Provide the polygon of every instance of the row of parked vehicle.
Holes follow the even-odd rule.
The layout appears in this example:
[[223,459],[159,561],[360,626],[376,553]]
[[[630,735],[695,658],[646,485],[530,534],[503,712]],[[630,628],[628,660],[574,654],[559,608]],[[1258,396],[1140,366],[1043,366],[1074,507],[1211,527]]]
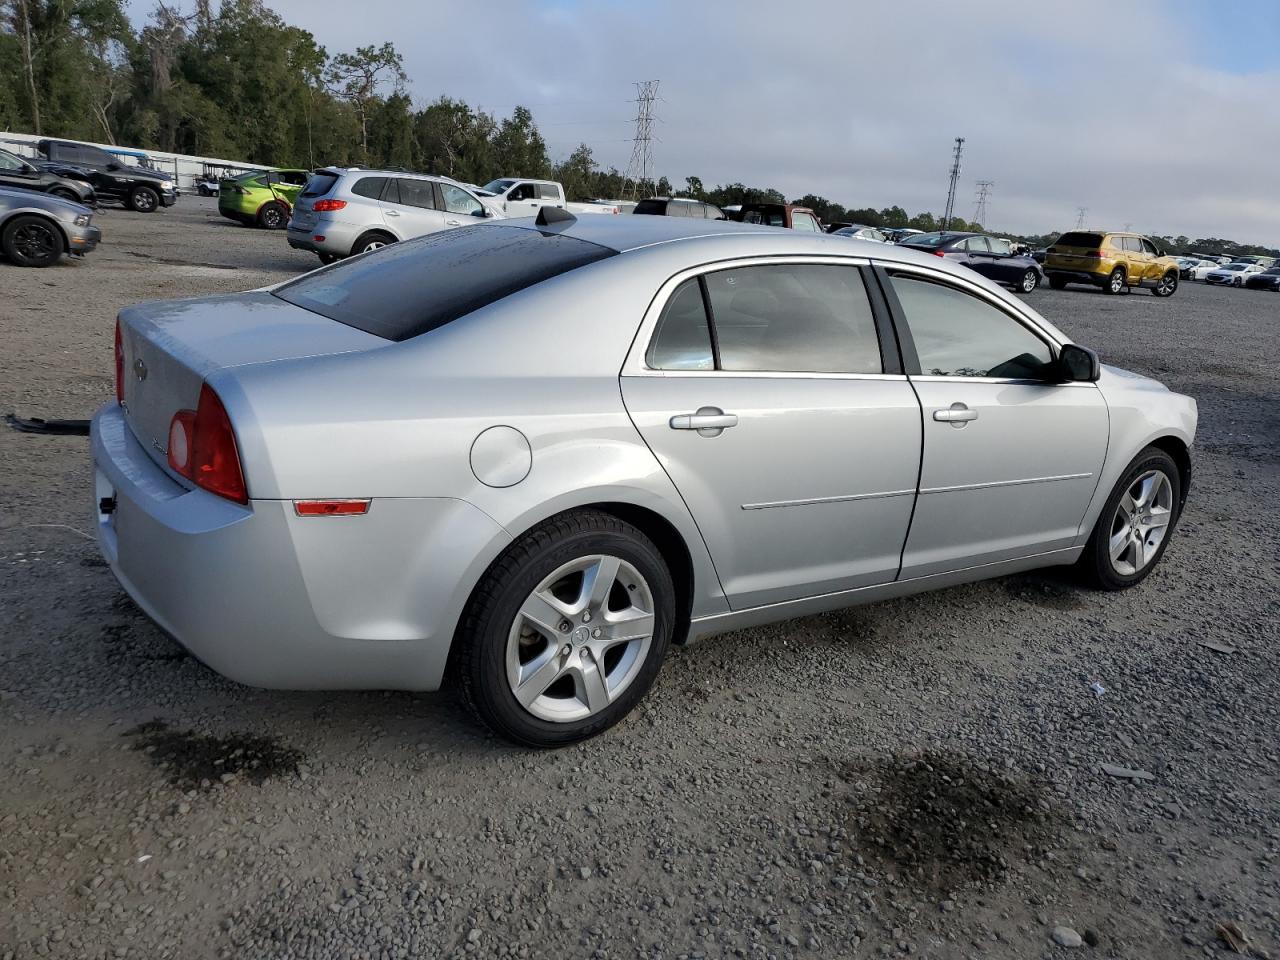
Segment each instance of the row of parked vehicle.
[[1234,259],[1216,256],[1211,258],[1192,256],[1177,258],[1180,265],[1182,279],[1200,281],[1213,285],[1240,287],[1280,292],[1280,267],[1274,257],[1245,256]]

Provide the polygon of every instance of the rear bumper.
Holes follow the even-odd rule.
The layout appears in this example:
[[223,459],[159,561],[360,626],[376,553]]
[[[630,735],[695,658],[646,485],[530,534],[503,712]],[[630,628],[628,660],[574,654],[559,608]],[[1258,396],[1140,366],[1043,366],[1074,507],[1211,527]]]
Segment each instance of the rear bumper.
[[1099,286],[1105,285],[1109,274],[1099,274],[1086,271],[1072,270],[1050,267],[1044,267],[1044,273],[1048,278],[1073,283],[1084,283]]
[[118,406],[110,404],[96,414],[91,429],[96,530],[101,552],[122,587],[156,624],[202,662],[230,679],[253,686],[290,689],[436,689],[440,684],[453,634],[476,568],[510,539],[490,518],[464,501],[443,498],[376,501],[365,518],[296,518],[289,501],[255,500],[244,506],[178,484],[154,463],[130,431]]
[[[309,229],[302,229],[294,225],[292,220],[287,229],[287,239],[290,247],[320,253],[325,253],[340,257],[345,257],[351,254],[353,246],[360,235],[373,228],[367,226],[361,227],[336,221],[319,220]],[[323,240],[315,240],[317,236],[323,237]]]

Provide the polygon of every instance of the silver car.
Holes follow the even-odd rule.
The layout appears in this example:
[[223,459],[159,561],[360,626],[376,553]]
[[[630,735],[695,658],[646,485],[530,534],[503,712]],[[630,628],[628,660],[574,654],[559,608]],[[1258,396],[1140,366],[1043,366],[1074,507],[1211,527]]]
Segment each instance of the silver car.
[[315,171],[296,200],[286,229],[290,247],[313,251],[325,263],[378,248],[387,244],[457,227],[473,225],[489,219],[506,219],[500,208],[486,202],[461,183],[443,177],[356,168],[327,168]]
[[562,745],[598,733],[623,717],[650,688],[669,645],[738,628],[1035,568],[1072,563],[1104,590],[1138,585],[1162,557],[1187,495],[1197,404],[1148,378],[1104,366],[1016,298],[969,270],[905,248],[749,225],[659,217],[574,217],[560,212],[417,238],[255,293],[133,306],[120,314],[116,363],[120,398],[97,413],[92,430],[97,528],[102,553],[123,586],[155,621],[210,667],[238,681],[263,687],[437,689],[448,675],[495,730],[526,745]]
[[80,257],[96,248],[101,238],[101,229],[92,224],[93,211],[87,206],[47,194],[26,190],[0,187],[0,250],[9,261],[17,266],[46,267],[57,263],[64,254]]

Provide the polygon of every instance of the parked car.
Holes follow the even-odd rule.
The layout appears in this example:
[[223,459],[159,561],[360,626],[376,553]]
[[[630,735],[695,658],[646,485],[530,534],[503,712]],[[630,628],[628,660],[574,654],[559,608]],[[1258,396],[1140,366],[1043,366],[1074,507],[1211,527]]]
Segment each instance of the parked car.
[[327,168],[316,171],[300,194],[287,228],[289,246],[316,252],[323,263],[372,250],[397,242],[457,227],[506,218],[493,200],[482,200],[455,181],[442,177],[358,168]]
[[81,180],[75,180],[60,176],[46,169],[39,167],[8,151],[0,149],[0,188],[32,190],[78,203],[92,205],[96,199],[92,186]]
[[1117,294],[1131,287],[1148,287],[1156,297],[1170,297],[1176,292],[1179,281],[1179,266],[1173,258],[1162,254],[1150,239],[1136,234],[1113,232],[1073,231],[1062,234],[1049,248],[1044,270],[1053,289],[1063,289],[1070,283],[1084,283],[1100,287],[1108,294]]
[[101,231],[92,221],[93,211],[82,204],[35,191],[0,187],[0,250],[12,264],[28,267],[48,267],[58,262],[64,254],[80,257],[94,249],[101,239]]
[[1181,278],[1185,280],[1203,281],[1206,274],[1210,271],[1219,268],[1219,264],[1214,261],[1190,257],[1181,259],[1182,268],[1180,272]]
[[790,204],[774,203],[749,203],[743,205],[734,217],[738,222],[788,228],[806,232],[824,233],[821,222],[814,210]]
[[94,189],[98,201],[120,203],[137,212],[151,213],[162,207],[169,207],[176,203],[178,195],[174,182],[168,175],[139,166],[128,165],[100,148],[91,145],[61,140],[40,140],[36,146],[38,153],[57,169],[82,171]]
[[644,199],[638,202],[631,213],[638,215],[658,215],[715,220],[728,220],[727,215],[715,205],[688,198],[655,197]]
[[194,179],[193,185],[198,195],[204,197],[215,197],[219,195],[220,189],[220,180],[210,177],[201,176]]
[[882,243],[888,242],[886,237],[878,228],[862,225],[848,225],[833,231],[827,231],[834,235]]
[[885,234],[889,241],[895,243],[900,243],[905,239],[923,232],[922,230],[911,228],[880,228]]
[[1032,258],[1014,253],[1011,242],[1005,239],[967,232],[937,232],[916,234],[901,241],[900,246],[924,251],[938,257],[962,264],[998,283],[1006,285],[1021,293],[1028,294],[1036,290],[1043,280],[1042,269]]
[[1261,266],[1264,270],[1276,265],[1276,259],[1272,257],[1248,255],[1246,256],[1236,256],[1231,262],[1243,263]]
[[1257,289],[1270,290],[1274,292],[1280,292],[1280,266],[1272,266],[1259,273],[1251,274],[1245,277],[1244,286],[1250,289]]
[[577,214],[618,214],[622,211],[618,206],[596,203],[568,203],[563,187],[559,182],[505,177],[488,182],[481,189],[509,219],[536,215],[541,208],[547,206],[566,209]]
[[266,229],[284,229],[288,224],[294,203],[311,175],[306,171],[298,168],[266,171],[251,171],[219,182],[218,209],[222,216],[249,226],[256,226]]
[[213,670],[261,687],[437,689],[449,670],[480,715],[506,738],[541,747],[596,735],[626,715],[651,687],[670,644],[758,624],[1045,566],[1072,563],[1104,590],[1133,588],[1159,563],[1186,500],[1197,404],[1145,377],[1109,367],[990,281],[945,260],[891,245],[870,246],[802,232],[675,217],[580,217],[561,214],[431,234],[251,293],[130,306],[120,314],[116,337],[117,397],[94,416],[91,441],[97,540],[108,565],[141,608]]
[[1204,281],[1209,284],[1242,287],[1249,276],[1263,272],[1264,268],[1259,264],[1233,262],[1206,272]]

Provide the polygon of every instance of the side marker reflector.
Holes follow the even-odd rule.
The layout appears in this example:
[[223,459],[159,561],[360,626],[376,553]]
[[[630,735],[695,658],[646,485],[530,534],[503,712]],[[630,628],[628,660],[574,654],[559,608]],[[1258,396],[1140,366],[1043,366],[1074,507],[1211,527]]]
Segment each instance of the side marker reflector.
[[369,510],[371,501],[367,499],[342,499],[338,500],[294,500],[294,508],[297,516],[304,517],[355,516],[366,514]]

